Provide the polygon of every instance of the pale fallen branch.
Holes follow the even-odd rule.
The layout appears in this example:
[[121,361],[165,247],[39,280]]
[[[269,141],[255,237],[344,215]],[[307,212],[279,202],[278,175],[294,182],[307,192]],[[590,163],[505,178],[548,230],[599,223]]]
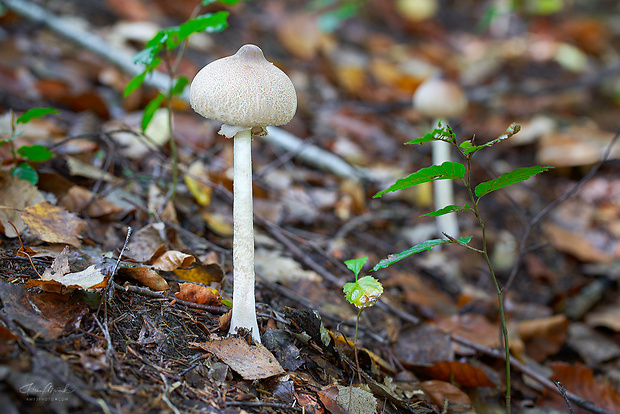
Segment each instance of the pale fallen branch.
[[[85,49],[100,56],[129,75],[134,76],[143,72],[144,65],[134,63],[131,55],[115,47],[100,37],[86,30],[69,20],[54,14],[42,7],[27,0],[0,0],[7,8],[27,19],[38,23]],[[353,167],[341,158],[332,153],[313,145],[306,144],[299,138],[277,127],[269,127],[269,134],[263,139],[270,143],[290,152],[296,153],[296,158],[307,165],[311,166],[343,178],[358,180],[365,178],[363,173]],[[168,90],[172,82],[171,78],[162,72],[153,71],[145,80],[144,84],[164,92]],[[187,89],[181,97],[184,101],[189,101],[189,93]]]

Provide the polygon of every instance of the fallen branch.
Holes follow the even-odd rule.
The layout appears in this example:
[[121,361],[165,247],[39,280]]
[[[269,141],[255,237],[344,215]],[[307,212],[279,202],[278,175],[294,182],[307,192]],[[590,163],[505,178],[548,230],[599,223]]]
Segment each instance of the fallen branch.
[[[27,0],[0,0],[7,8],[27,19],[45,26],[74,43],[103,58],[131,76],[135,76],[143,72],[144,65],[134,63],[131,55],[115,47],[100,37],[78,26],[66,19],[55,15],[42,7]],[[268,135],[262,139],[289,152],[296,153],[299,160],[311,166],[344,178],[359,180],[365,178],[361,172],[336,155],[311,144],[307,145],[299,138],[277,127],[270,127]],[[164,92],[169,90],[172,84],[171,78],[162,72],[154,71],[146,77],[144,84]],[[179,98],[189,101],[189,92],[187,88]]]

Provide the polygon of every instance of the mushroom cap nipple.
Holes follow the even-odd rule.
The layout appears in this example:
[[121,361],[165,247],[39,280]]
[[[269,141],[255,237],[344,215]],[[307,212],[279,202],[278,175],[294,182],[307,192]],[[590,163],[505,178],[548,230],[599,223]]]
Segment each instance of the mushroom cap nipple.
[[239,127],[232,130],[254,129],[260,136],[265,127],[287,124],[295,114],[297,106],[297,96],[292,82],[284,72],[265,59],[261,49],[254,45],[244,45],[234,55],[217,60],[202,68],[195,77],[190,87],[190,104],[195,111],[205,117],[219,121],[230,126]]

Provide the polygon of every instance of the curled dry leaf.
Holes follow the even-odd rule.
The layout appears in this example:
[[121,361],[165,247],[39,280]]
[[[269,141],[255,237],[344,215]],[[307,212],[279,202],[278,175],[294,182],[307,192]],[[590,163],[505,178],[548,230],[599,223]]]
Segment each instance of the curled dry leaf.
[[67,211],[61,207],[53,206],[46,202],[25,208],[22,212],[22,218],[33,234],[43,241],[53,243],[69,244],[78,247],[82,244],[79,239],[81,231],[85,228],[86,223],[74,214]]
[[126,267],[120,267],[118,271],[119,274],[135,280],[155,291],[164,291],[169,289],[169,285],[154,269],[140,266],[128,266]]
[[195,257],[175,250],[170,250],[165,252],[152,262],[152,266],[156,269],[166,271],[172,271],[179,268],[185,269],[191,265],[195,262]]
[[487,375],[482,369],[478,368],[467,362],[453,361],[441,361],[433,363],[434,366],[422,368],[425,374],[433,378],[448,381],[453,381],[463,386],[472,387],[477,387],[481,386],[492,387],[496,385]]
[[190,269],[176,269],[173,271],[176,276],[183,280],[200,283],[207,285],[213,282],[220,283],[224,277],[224,273],[220,265],[216,263],[211,263],[209,264],[199,264]]
[[221,304],[221,296],[218,290],[191,283],[183,283],[179,285],[181,291],[174,293],[177,299],[199,304],[216,306]]

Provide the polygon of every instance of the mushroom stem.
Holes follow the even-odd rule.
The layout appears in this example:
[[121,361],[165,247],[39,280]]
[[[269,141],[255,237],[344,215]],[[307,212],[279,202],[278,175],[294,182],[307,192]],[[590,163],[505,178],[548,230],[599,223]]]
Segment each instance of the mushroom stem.
[[[454,205],[454,193],[452,180],[437,180],[433,182],[434,188],[434,201],[436,209],[440,209],[449,205]],[[456,239],[459,235],[459,228],[456,213],[451,213],[436,217],[436,222],[438,230],[440,236],[444,237],[443,232]],[[445,162],[451,160],[451,154],[450,156],[451,146],[449,143],[441,141],[432,141],[432,163],[435,165],[440,165]]]
[[238,328],[245,328],[252,331],[252,337],[255,342],[260,342],[260,338],[256,315],[255,304],[254,243],[253,218],[251,146],[252,138],[250,129],[237,132],[234,139],[234,146],[233,217],[234,226],[233,251],[233,273],[234,277],[232,314],[229,334],[234,334]]

